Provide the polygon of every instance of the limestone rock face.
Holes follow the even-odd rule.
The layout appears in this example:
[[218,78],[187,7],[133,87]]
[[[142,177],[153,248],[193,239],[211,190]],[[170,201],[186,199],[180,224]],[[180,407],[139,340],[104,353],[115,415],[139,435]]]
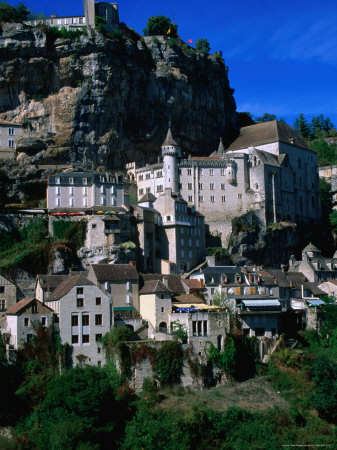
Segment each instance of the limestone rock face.
[[155,161],[166,134],[169,120],[176,139],[185,153],[204,155],[216,150],[220,135],[228,142],[236,134],[235,103],[228,79],[226,67],[223,60],[186,50],[180,44],[169,48],[166,37],[159,42],[143,38],[123,25],[112,35],[103,35],[93,30],[77,39],[55,39],[48,29],[32,28],[19,24],[5,24],[0,39],[0,119],[19,122],[25,125],[27,133],[18,144],[18,164],[51,164],[80,163],[84,169],[103,166],[107,169],[123,168],[126,162],[135,161],[141,164]]

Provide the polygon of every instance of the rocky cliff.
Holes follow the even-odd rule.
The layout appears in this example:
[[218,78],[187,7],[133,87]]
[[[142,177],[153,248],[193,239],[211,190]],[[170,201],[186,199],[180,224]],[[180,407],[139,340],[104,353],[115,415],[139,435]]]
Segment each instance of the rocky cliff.
[[78,163],[87,168],[102,166],[108,169],[124,167],[125,163],[134,160],[142,164],[155,161],[170,120],[176,137],[184,152],[194,154],[208,154],[216,148],[220,135],[228,142],[236,133],[235,111],[236,107],[224,62],[220,57],[201,55],[177,40],[176,45],[169,45],[166,38],[159,39],[143,38],[123,24],[111,34],[103,34],[93,31],[76,39],[58,38],[46,28],[31,28],[21,24],[4,24],[0,38],[0,119],[9,120],[22,123],[27,131],[17,144],[17,161],[23,167],[29,164],[53,164]]

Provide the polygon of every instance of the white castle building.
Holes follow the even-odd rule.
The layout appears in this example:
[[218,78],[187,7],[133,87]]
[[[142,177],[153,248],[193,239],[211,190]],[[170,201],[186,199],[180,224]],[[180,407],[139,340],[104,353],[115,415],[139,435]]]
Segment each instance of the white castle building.
[[161,162],[139,168],[133,163],[126,165],[129,178],[137,181],[138,199],[148,192],[158,196],[167,188],[182,195],[186,202],[204,215],[211,232],[221,234],[224,243],[231,230],[231,220],[253,210],[263,225],[286,220],[293,222],[317,222],[321,215],[317,155],[291,127],[283,122],[273,121],[242,128],[237,139],[225,150],[220,139],[219,149],[207,157],[194,157],[184,158],[169,129],[162,147]]

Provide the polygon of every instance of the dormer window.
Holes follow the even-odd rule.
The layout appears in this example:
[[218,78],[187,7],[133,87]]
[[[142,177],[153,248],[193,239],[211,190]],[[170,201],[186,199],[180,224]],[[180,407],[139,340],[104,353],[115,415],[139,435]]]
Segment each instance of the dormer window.
[[84,185],[87,185],[87,178],[83,178],[82,181]]
[[69,178],[69,184],[74,184],[74,178]]
[[55,179],[55,184],[60,184],[60,179],[61,178],[57,177]]

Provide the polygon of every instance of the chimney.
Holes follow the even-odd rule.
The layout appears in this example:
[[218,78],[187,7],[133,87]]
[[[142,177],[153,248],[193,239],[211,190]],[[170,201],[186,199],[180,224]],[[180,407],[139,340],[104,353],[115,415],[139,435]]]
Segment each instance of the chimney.
[[168,276],[163,276],[163,279],[162,280],[164,285],[168,288]]

